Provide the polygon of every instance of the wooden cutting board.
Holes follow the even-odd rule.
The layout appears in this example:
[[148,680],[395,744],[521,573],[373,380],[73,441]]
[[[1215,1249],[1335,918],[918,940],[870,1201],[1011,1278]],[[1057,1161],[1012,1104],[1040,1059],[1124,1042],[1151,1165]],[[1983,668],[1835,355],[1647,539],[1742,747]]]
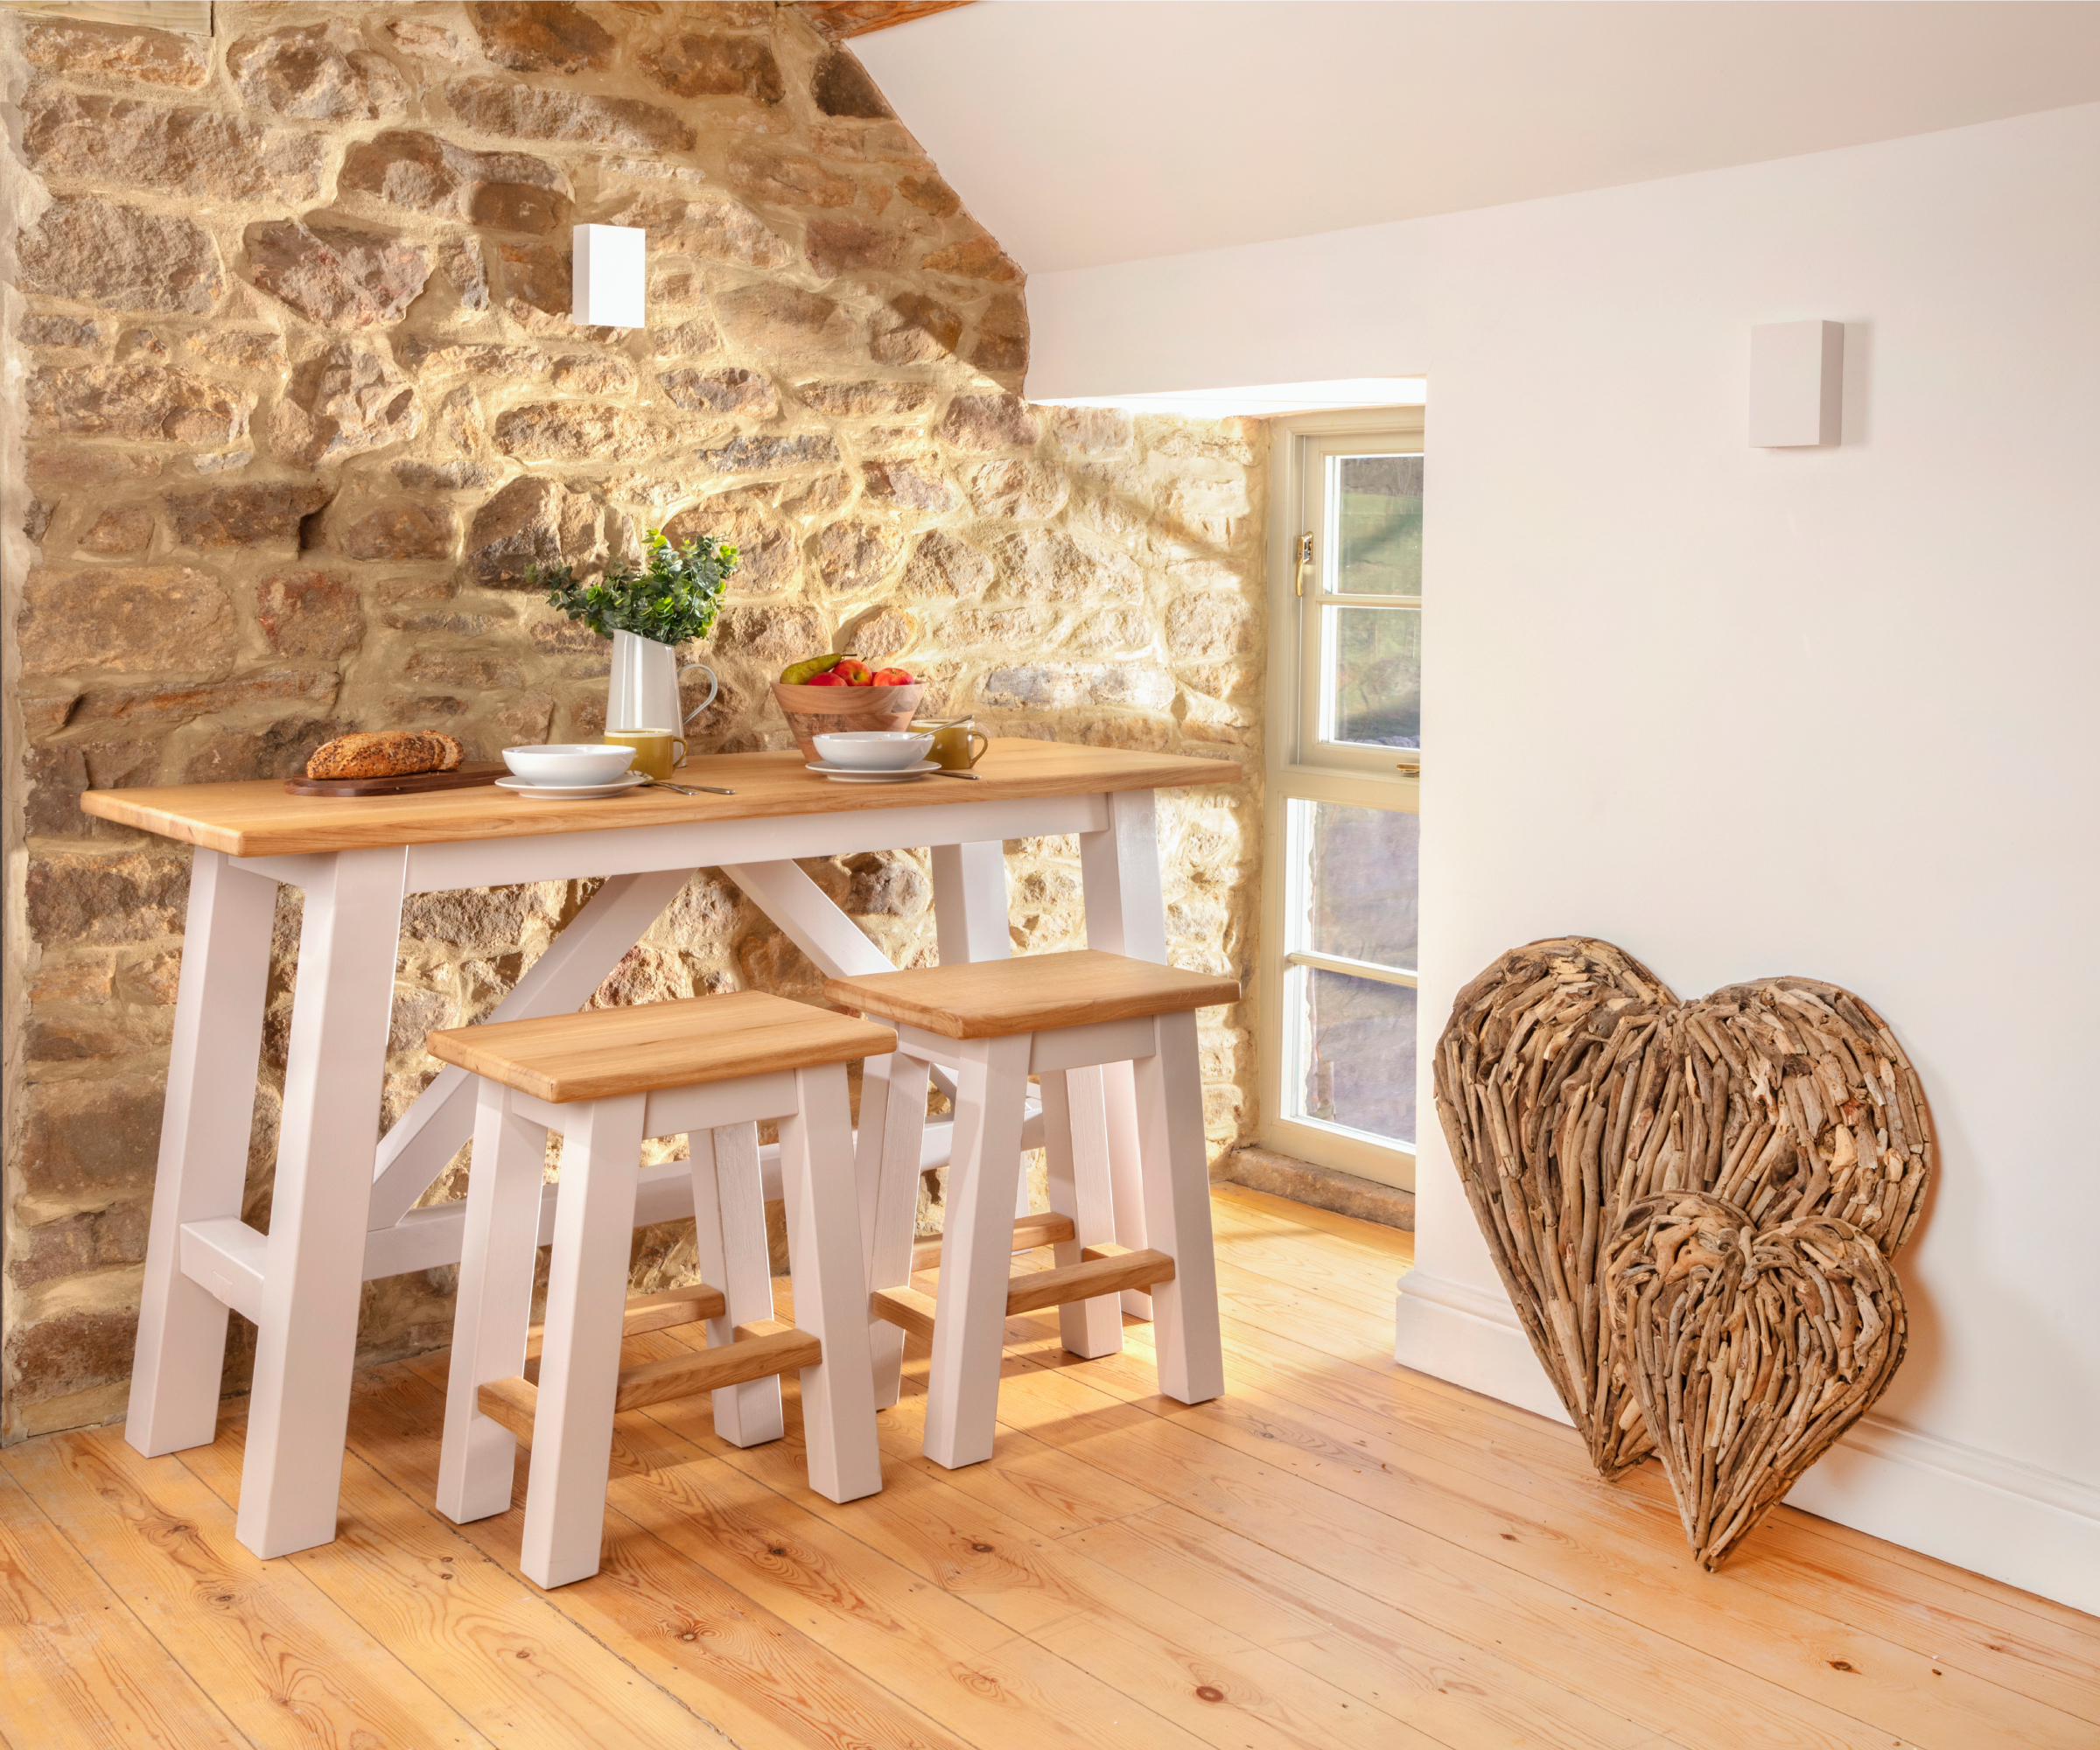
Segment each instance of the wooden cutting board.
[[361,779],[291,777],[284,780],[284,789],[292,794],[339,797],[395,795],[491,785],[508,772],[501,762],[465,764],[448,771]]

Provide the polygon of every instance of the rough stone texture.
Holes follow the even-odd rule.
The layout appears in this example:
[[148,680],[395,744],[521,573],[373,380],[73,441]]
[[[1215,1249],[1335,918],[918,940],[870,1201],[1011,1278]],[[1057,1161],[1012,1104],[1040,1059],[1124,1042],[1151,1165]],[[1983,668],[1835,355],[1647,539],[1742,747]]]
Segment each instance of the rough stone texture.
[[270,419],[270,448],[278,459],[290,466],[309,468],[332,463],[413,438],[420,427],[422,413],[408,379],[374,351],[340,341],[304,360],[290,375]]
[[129,311],[175,312],[200,315],[211,312],[225,292],[226,278],[210,236],[200,226],[180,217],[147,214],[130,206],[84,197],[53,200],[37,226],[22,238],[19,262],[22,290]]
[[372,119],[400,114],[409,100],[408,86],[385,57],[362,47],[360,32],[345,23],[332,22],[243,38],[230,47],[226,62],[236,90],[250,108],[282,116],[319,121]]
[[262,223],[250,228],[246,237],[249,276],[259,288],[279,298],[310,320],[337,329],[354,330],[396,321],[421,293],[433,269],[430,249],[396,239],[329,225],[313,229],[297,220]]
[[1248,1145],[1220,1155],[1212,1164],[1212,1180],[1237,1184],[1292,1201],[1411,1232],[1415,1229],[1415,1196],[1411,1191],[1390,1186],[1334,1169],[1325,1168],[1264,1147]]
[[[122,1410],[186,887],[187,851],[80,814],[84,788],[277,777],[346,729],[440,726],[482,759],[516,741],[592,736],[602,727],[608,648],[549,608],[528,567],[567,559],[586,578],[652,528],[732,539],[744,553],[715,634],[689,654],[718,671],[722,696],[692,727],[703,750],[788,746],[768,686],[785,662],[829,648],[902,662],[927,682],[929,710],[972,713],[988,732],[1260,760],[1260,428],[1029,406],[1020,399],[1027,336],[1019,274],[870,88],[794,6],[637,4],[217,4],[217,35],[196,39],[38,15],[0,21],[38,46],[22,144],[37,174],[0,180],[0,206],[36,184],[29,282],[0,318],[0,373],[20,383],[29,452],[0,531],[21,668],[6,691],[9,1110],[19,1115],[0,1190],[0,1440]],[[590,896],[584,882],[416,897],[405,915],[382,1117],[392,1123],[434,1074],[423,1034],[485,1017]],[[1172,958],[1250,978],[1260,800],[1246,781],[1164,795],[1160,830]],[[598,1003],[634,1003],[757,985],[814,999],[814,969],[725,879],[704,872],[599,987]],[[934,957],[928,854],[907,847],[805,865],[889,957],[904,965]],[[581,329],[570,319],[569,225],[636,224],[649,231],[652,286],[645,329]],[[1012,938],[1024,955],[1083,942],[1077,844],[1053,838],[1009,846]],[[299,917],[296,889],[283,898],[250,1169],[250,1214],[266,1214]],[[443,1270],[368,1285],[360,1354],[373,1360],[445,1342],[452,1284]],[[1202,1020],[1208,1130],[1221,1152],[1255,1124],[1245,1005]],[[677,1223],[638,1236],[637,1288],[690,1279],[691,1230]],[[237,1390],[253,1341],[242,1337],[225,1377]],[[461,1194],[464,1153],[429,1196]]]

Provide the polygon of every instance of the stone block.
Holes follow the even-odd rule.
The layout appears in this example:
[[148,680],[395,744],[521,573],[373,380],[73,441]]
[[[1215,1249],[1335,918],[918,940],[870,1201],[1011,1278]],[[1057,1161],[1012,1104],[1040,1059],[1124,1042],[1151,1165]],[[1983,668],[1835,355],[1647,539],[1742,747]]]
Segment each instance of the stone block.
[[480,41],[482,53],[493,63],[518,71],[570,74],[610,66],[617,39],[592,17],[589,8],[566,0],[500,0],[500,4],[477,1],[466,9]]
[[996,574],[992,559],[946,531],[936,528],[919,537],[900,580],[900,592],[907,596],[938,598],[970,598],[982,596]]
[[699,459],[718,473],[777,472],[839,461],[836,443],[828,434],[817,433],[788,438],[767,436],[739,437],[721,448],[704,452]]
[[1172,701],[1176,689],[1172,677],[1152,663],[1090,664],[1028,663],[996,669],[986,675],[982,687],[986,704],[1008,708],[1067,709],[1085,704],[1108,704],[1144,710],[1164,710]]
[[545,234],[570,222],[573,193],[568,178],[558,167],[525,153],[475,151],[424,131],[389,131],[350,147],[339,178],[339,187],[417,212],[507,231]]
[[856,593],[877,585],[896,568],[904,550],[904,533],[892,524],[851,520],[830,524],[820,531],[810,550],[825,588],[835,593]]
[[362,640],[364,627],[361,601],[356,590],[341,578],[315,570],[293,570],[266,577],[256,586],[257,622],[275,651],[286,655],[333,661],[355,649]]
[[445,340],[435,342],[412,338],[397,342],[395,354],[406,368],[424,378],[464,374],[498,378],[521,379],[536,374],[545,364],[543,355],[533,346],[482,342]]
[[248,548],[271,542],[298,542],[303,521],[326,506],[333,495],[332,488],[310,481],[245,483],[197,492],[169,494],[166,500],[177,545],[203,549]]
[[1003,283],[1018,282],[1024,276],[1019,268],[989,234],[981,234],[927,255],[920,264],[928,270],[978,280]]
[[953,508],[959,500],[955,490],[934,460],[866,461],[862,467],[863,495],[874,505],[940,513]]
[[399,114],[407,105],[410,87],[384,56],[363,47],[360,35],[346,23],[330,22],[240,38],[228,51],[228,69],[236,90],[248,107],[297,119],[320,121],[362,121]]
[[1017,395],[955,396],[937,429],[942,440],[959,450],[982,452],[1032,445],[1040,440],[1040,429],[1035,414]]
[[961,340],[963,326],[960,314],[933,298],[917,292],[900,292],[889,298],[874,324],[869,351],[877,362],[890,365],[938,364],[951,357]]
[[21,50],[27,62],[74,81],[129,83],[193,91],[206,85],[209,72],[207,39],[127,24],[33,18],[24,18]]
[[915,646],[920,634],[920,624],[909,612],[886,603],[860,616],[841,635],[838,648],[844,652],[872,661],[898,658]]
[[91,672],[195,671],[224,666],[236,652],[237,630],[230,603],[215,575],[185,565],[32,570],[24,585],[18,634],[24,675],[44,676]]
[[803,208],[836,208],[852,204],[859,192],[858,184],[850,177],[835,172],[816,158],[780,150],[750,141],[732,147],[726,171],[731,184],[740,195],[778,206]]
[[388,32],[402,52],[417,58],[440,60],[457,65],[464,62],[468,52],[456,32],[437,23],[410,18],[397,18],[388,20]]
[[212,363],[241,368],[257,369],[282,368],[286,360],[286,349],[284,337],[271,330],[255,331],[213,329],[186,337],[184,349]]
[[31,436],[67,436],[171,442],[201,447],[233,443],[244,433],[255,398],[179,369],[149,364],[119,364],[38,371],[27,385]]
[[450,80],[444,88],[446,100],[458,121],[477,132],[498,137],[559,141],[641,150],[690,150],[696,142],[693,130],[669,110],[640,101],[570,90],[528,88],[501,79],[480,77]]
[[773,282],[756,282],[726,290],[714,298],[715,313],[723,332],[735,344],[758,354],[836,354],[857,351],[864,344],[863,326],[855,316],[833,298]]
[[740,368],[730,368],[706,372],[682,368],[660,374],[658,381],[671,402],[687,411],[738,415],[756,419],[773,418],[780,413],[780,401],[770,380],[761,373]]
[[524,682],[523,671],[514,661],[474,652],[421,648],[410,651],[401,670],[411,682],[474,694],[521,688]]
[[36,1065],[105,1063],[166,1048],[172,1031],[172,1016],[164,1010],[143,1012],[108,1008],[81,1015],[32,1012],[24,1029],[25,1061]]
[[157,519],[149,506],[128,506],[106,510],[81,536],[79,544],[84,550],[107,556],[130,556],[144,552],[150,545]]
[[1033,461],[1005,460],[987,464],[974,470],[967,478],[967,487],[972,505],[981,514],[1027,519],[1047,519],[1063,507],[1069,494],[1069,481],[1065,471],[1053,465]]
[[802,556],[792,533],[770,514],[761,497],[733,491],[702,500],[664,523],[662,532],[675,546],[701,537],[735,545],[739,557],[730,584],[738,593],[773,593],[788,588],[799,579]]
[[122,486],[158,476],[162,471],[162,458],[153,454],[115,448],[75,448],[33,443],[28,446],[28,481],[32,490],[56,496],[85,490]]
[[642,66],[657,84],[680,98],[732,95],[746,97],[768,105],[780,102],[786,88],[770,42],[764,36],[688,32],[670,40],[662,49],[642,58]]
[[927,383],[874,382],[808,382],[795,385],[794,394],[801,402],[814,411],[841,416],[855,416],[920,412],[932,407],[936,392]]
[[1168,651],[1178,661],[1214,661],[1250,651],[1254,645],[1255,607],[1242,598],[1208,593],[1180,597],[1168,606],[1166,625]]
[[530,588],[524,576],[529,566],[566,561],[581,564],[600,550],[604,538],[603,508],[586,494],[570,491],[556,481],[523,475],[509,483],[475,514],[467,536],[466,563],[469,572],[481,583],[496,587]]
[[1068,602],[1133,604],[1143,598],[1143,580],[1136,566],[1124,553],[1105,545],[1084,544],[1057,528],[1020,529],[1000,538],[991,547],[1000,571],[1003,593],[1018,599]]
[[784,266],[795,259],[795,249],[741,202],[716,194],[690,200],[681,196],[653,193],[640,197],[606,221],[648,231],[650,258],[696,256],[710,260],[761,269]]
[[812,606],[798,603],[754,605],[732,604],[722,610],[712,640],[717,651],[746,656],[776,671],[788,662],[823,653],[828,648],[829,621]]
[[662,449],[669,435],[625,408],[598,403],[541,402],[510,409],[499,416],[494,428],[495,446],[504,453],[527,462],[556,460],[587,461],[629,460]]
[[848,49],[836,43],[827,47],[817,61],[812,74],[811,93],[818,109],[827,116],[861,119],[894,119],[894,113],[864,66]]
[[30,857],[25,877],[24,914],[32,939],[45,946],[122,943],[169,935],[181,930],[187,895],[188,855],[155,850],[116,856],[67,851]]
[[988,374],[1018,374],[1025,371],[1028,358],[1030,332],[1025,303],[1017,292],[1002,292],[994,296],[976,318],[974,336],[963,356]]
[[182,685],[152,685],[93,690],[83,696],[71,719],[74,728],[106,724],[164,730],[202,716],[214,716],[253,706],[326,704],[332,699],[337,683],[334,674],[323,670],[290,669],[266,671],[228,680]]
[[320,326],[351,332],[399,320],[424,289],[433,268],[430,248],[397,238],[330,225],[313,227],[289,220],[251,224],[245,234],[249,277],[256,285]]
[[393,464],[392,472],[398,484],[410,489],[448,492],[482,487],[494,484],[499,475],[485,465],[463,461],[436,463],[405,459]]
[[270,445],[277,458],[291,466],[312,468],[413,438],[421,428],[422,415],[415,392],[407,377],[374,350],[339,341],[296,366],[270,417]]
[[135,1348],[137,1314],[135,1304],[127,1309],[100,1311],[68,1310],[24,1321],[9,1337],[6,1354],[22,1383],[10,1392],[10,1407],[22,1406],[86,1391],[88,1388],[122,1382],[130,1373]]
[[899,234],[851,219],[812,219],[805,228],[805,258],[812,268],[827,276],[850,272],[886,271],[897,267],[904,241]]
[[1414,1231],[1415,1194],[1330,1168],[1322,1167],[1267,1148],[1250,1144],[1224,1153],[1212,1165],[1212,1180],[1237,1184],[1282,1199],[1410,1232]]
[[9,1263],[7,1278],[18,1291],[44,1282],[116,1266],[143,1264],[148,1233],[148,1202],[141,1199],[112,1205],[105,1209],[85,1211],[24,1229],[18,1252]]
[[24,99],[23,150],[32,169],[43,176],[86,179],[108,186],[159,189],[193,198],[306,202],[318,196],[329,148],[321,137],[261,125],[200,108],[171,108],[119,98],[73,94],[42,87]]
[[343,550],[354,559],[410,561],[443,559],[451,556],[458,534],[456,514],[449,505],[400,501],[384,505],[352,522],[342,535]]
[[941,177],[930,172],[924,176],[908,175],[900,178],[897,184],[898,192],[912,205],[936,218],[950,217],[961,209],[960,197]]
[[1130,414],[1119,410],[1090,408],[1054,408],[1045,410],[1060,446],[1090,456],[1128,449],[1133,440],[1134,428]]
[[575,354],[556,358],[550,370],[552,384],[560,392],[582,395],[605,395],[626,393],[635,388],[638,380],[634,368],[624,360],[610,354]]
[[216,307],[226,289],[226,277],[210,234],[188,219],[147,214],[131,206],[88,196],[57,197],[21,238],[19,258],[21,290],[96,304],[111,309],[207,314]]
[[[58,315],[24,315],[18,324],[17,335],[22,346],[39,348],[100,351],[108,344],[108,338],[102,325],[92,319]],[[25,234],[21,246],[25,252],[30,246],[30,237]],[[30,289],[24,281],[24,290]]]

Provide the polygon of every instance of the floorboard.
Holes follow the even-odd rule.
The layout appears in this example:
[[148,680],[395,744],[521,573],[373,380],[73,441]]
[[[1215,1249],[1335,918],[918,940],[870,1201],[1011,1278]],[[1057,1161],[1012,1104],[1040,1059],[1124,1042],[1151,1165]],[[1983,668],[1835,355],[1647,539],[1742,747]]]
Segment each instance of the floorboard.
[[[880,1419],[884,1493],[840,1508],[806,1488],[798,1391],[788,1382],[788,1437],[746,1451],[716,1438],[706,1398],[657,1405],[618,1418],[603,1572],[548,1594],[518,1573],[523,1469],[510,1512],[459,1528],[433,1510],[446,1357],[430,1354],[360,1373],[354,1394],[340,1535],[327,1547],[262,1564],[232,1538],[246,1405],[229,1403],[213,1446],[147,1461],[111,1430],[38,1438],[0,1454],[0,1746],[555,1746],[631,1743],[943,1750],[1983,1750],[2100,1747],[2100,1620],[1791,1509],[1782,1509],[1718,1576],[1690,1560],[1664,1480],[1652,1465],[1613,1488],[1595,1479],[1572,1430],[1398,1368],[1390,1357],[1393,1294],[1413,1236],[1234,1186],[1214,1190],[1228,1382],[1223,1400],[1190,1408],[1156,1393],[1149,1326],[1126,1320],[1124,1354],[1082,1362],[1061,1352],[1054,1312],[1009,1320],[997,1445],[990,1462],[949,1474],[922,1456],[926,1345],[908,1345],[904,1398]],[[674,1356],[702,1342],[696,1328],[632,1339],[627,1364]]]

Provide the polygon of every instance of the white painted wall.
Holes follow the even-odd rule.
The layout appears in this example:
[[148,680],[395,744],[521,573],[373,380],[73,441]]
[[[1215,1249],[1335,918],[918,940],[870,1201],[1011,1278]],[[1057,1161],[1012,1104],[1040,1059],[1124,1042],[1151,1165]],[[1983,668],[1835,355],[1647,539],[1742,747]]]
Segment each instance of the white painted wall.
[[[1811,157],[1306,239],[1033,278],[1034,396],[1074,396],[1422,371],[1429,377],[1431,466],[1423,883],[1425,1016],[1506,946],[1572,931],[1617,941],[1687,996],[1756,974],[1812,974],[1863,993],[1898,1029],[1931,1097],[1943,1164],[1926,1221],[1901,1262],[1913,1326],[1909,1360],[1874,1418],[1796,1490],[1800,1505],[2091,1610],[2100,1610],[2100,1150],[2092,1094],[2100,1035],[2100,105]],[[1438,1135],[1423,1138],[1418,1271],[1402,1298],[1402,1359],[1520,1403],[1552,1401],[1511,1319]],[[1749,327],[1802,317],[1846,323],[1844,444],[1833,451],[1755,452],[1745,442]]]

